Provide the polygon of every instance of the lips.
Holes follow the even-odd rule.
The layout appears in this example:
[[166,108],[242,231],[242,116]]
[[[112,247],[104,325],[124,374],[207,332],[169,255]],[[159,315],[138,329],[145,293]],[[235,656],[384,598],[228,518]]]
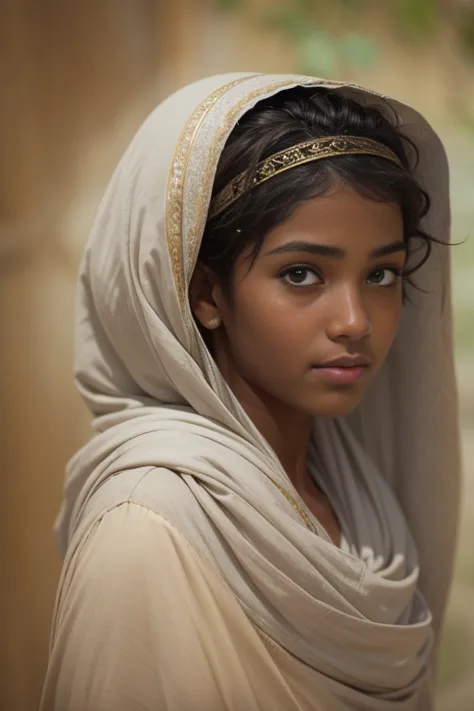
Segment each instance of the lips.
[[366,367],[370,366],[370,359],[365,356],[357,354],[358,355],[349,355],[347,354],[324,362],[314,367],[325,368],[345,368]]
[[358,355],[345,355],[328,361],[313,367],[313,371],[326,380],[342,384],[351,384],[356,382],[364,376],[370,365],[370,361],[366,356]]

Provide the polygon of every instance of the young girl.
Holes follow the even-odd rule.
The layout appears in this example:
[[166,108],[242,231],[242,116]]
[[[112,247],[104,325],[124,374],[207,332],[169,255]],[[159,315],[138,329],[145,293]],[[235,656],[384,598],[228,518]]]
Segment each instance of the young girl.
[[449,223],[447,164],[440,141],[419,114],[405,106],[356,87],[297,76],[233,75],[204,79],[170,96],[144,123],[113,176],[84,255],[79,284],[76,377],[78,387],[93,415],[97,436],[76,455],[69,468],[58,533],[65,560],[53,626],[51,655],[42,704],[43,711],[257,711],[429,711],[432,707],[432,685],[437,646],[452,568],[459,492],[457,420],[451,337],[448,253]]

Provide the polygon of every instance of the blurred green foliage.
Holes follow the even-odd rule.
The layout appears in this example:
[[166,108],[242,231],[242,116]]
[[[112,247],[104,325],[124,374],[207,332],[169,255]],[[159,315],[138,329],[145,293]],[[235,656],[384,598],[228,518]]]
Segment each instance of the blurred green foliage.
[[466,13],[461,29],[462,42],[470,58],[474,60],[474,9],[470,13]]
[[395,4],[395,11],[398,26],[408,35],[417,38],[430,35],[437,27],[440,16],[438,8],[439,4],[436,0],[399,0]]
[[358,12],[376,6],[378,12],[383,8],[395,31],[408,42],[418,44],[422,41],[434,40],[436,31],[442,23],[454,26],[459,36],[459,43],[469,57],[474,58],[474,2],[456,0],[443,4],[436,0],[387,0],[383,3],[370,0],[277,0],[265,12],[257,11],[252,0],[216,0],[219,8],[225,11],[237,11],[245,13],[260,26],[279,32],[294,45],[297,71],[310,74],[321,74],[329,77],[339,72],[343,65],[369,66],[377,62],[382,49],[377,38],[365,31],[353,32],[350,27],[357,27]]

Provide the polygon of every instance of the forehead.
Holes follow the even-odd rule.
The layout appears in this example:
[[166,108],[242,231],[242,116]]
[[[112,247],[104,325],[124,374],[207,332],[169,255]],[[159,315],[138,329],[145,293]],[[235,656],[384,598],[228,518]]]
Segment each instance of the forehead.
[[303,203],[297,207],[288,219],[269,232],[265,241],[265,248],[275,248],[295,239],[341,247],[349,253],[356,251],[369,251],[375,247],[403,239],[403,220],[399,206],[393,203],[384,203],[360,195],[350,187],[339,187],[326,195],[316,197]]

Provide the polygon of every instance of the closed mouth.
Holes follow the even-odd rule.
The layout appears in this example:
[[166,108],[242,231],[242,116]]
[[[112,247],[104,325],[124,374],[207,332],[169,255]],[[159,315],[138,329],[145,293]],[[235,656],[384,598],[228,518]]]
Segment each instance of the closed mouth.
[[370,366],[370,361],[366,356],[358,355],[346,355],[312,366],[316,368],[333,369],[331,368],[340,369],[367,368]]

